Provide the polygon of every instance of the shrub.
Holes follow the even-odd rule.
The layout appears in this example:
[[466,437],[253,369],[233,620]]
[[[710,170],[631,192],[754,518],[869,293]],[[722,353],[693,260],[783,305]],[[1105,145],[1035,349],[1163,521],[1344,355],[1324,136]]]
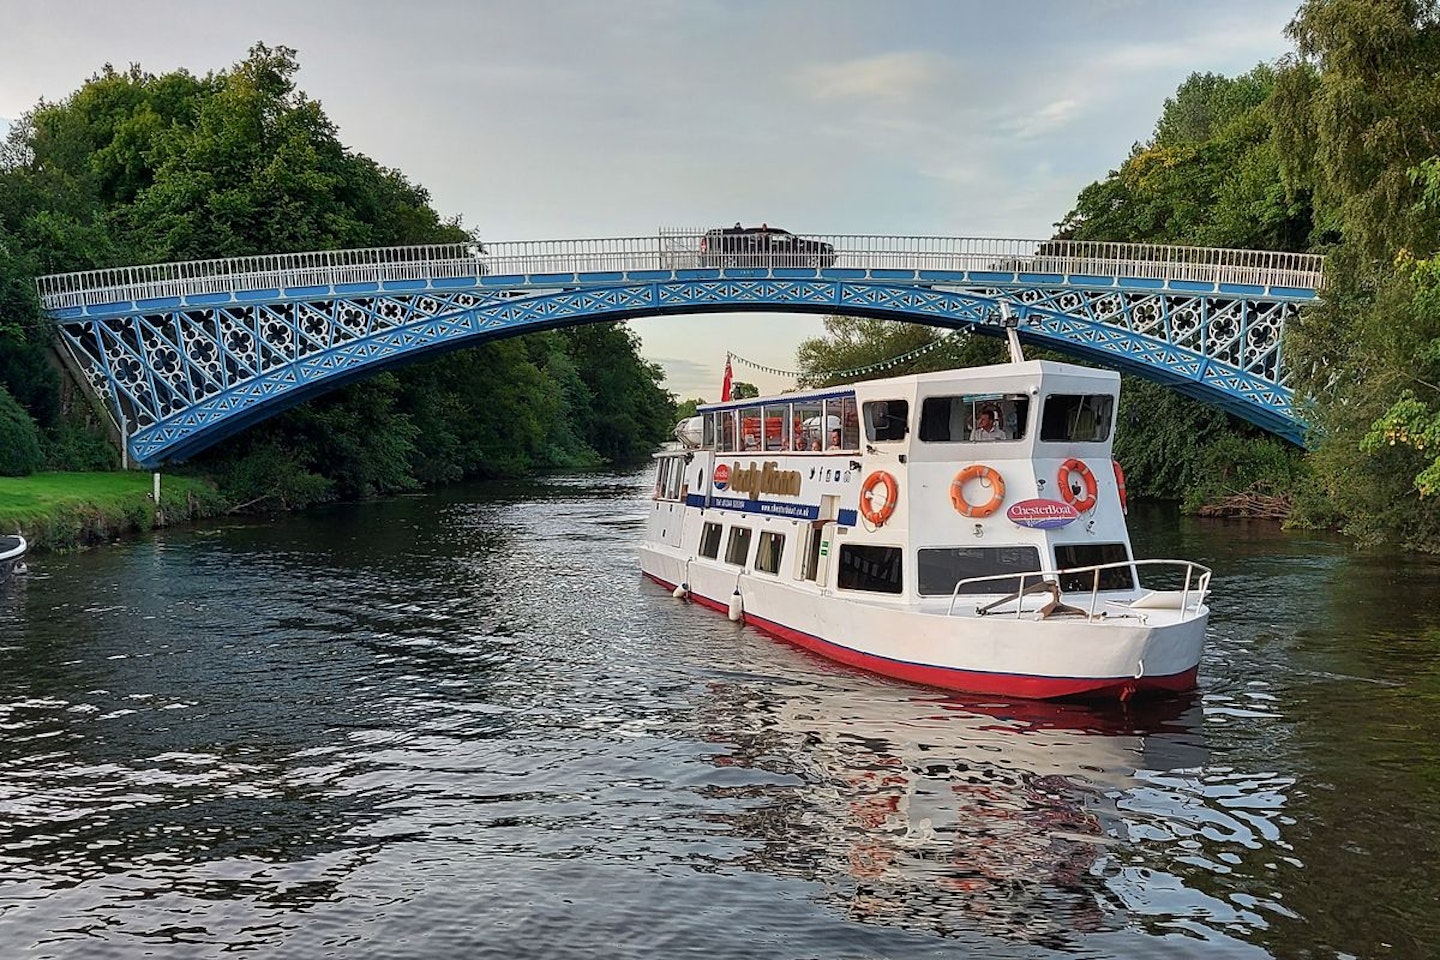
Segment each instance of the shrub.
[[74,423],[63,422],[43,431],[44,469],[51,471],[110,471],[118,468],[120,464],[119,452],[107,437]]
[[43,463],[38,429],[36,423],[12,396],[4,386],[0,384],[0,475],[11,476],[26,476],[39,470]]

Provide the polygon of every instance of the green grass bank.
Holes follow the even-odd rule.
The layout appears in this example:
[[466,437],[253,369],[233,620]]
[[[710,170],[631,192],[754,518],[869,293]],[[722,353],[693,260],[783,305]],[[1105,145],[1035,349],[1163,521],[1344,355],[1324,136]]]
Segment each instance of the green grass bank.
[[152,474],[136,472],[78,473],[53,472],[20,477],[0,477],[0,532],[19,531],[36,551],[73,549],[164,526],[223,514],[230,505],[206,482],[191,477],[162,475],[160,504],[154,502]]

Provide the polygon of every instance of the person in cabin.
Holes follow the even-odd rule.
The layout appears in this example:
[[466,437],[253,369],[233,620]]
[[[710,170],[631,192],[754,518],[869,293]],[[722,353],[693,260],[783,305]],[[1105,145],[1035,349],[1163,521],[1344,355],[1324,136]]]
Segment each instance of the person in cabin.
[[1004,440],[1009,438],[1003,427],[999,425],[996,413],[993,409],[987,408],[981,411],[977,424],[971,431],[970,440],[978,441]]
[[842,443],[841,438],[841,432],[840,428],[832,428],[830,432],[830,449],[836,449],[840,448]]

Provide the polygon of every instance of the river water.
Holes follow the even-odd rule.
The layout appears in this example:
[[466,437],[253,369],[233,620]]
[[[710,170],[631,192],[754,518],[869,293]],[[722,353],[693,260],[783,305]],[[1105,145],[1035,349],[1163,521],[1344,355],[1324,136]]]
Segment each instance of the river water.
[[671,597],[635,572],[646,478],[577,476],[506,488],[482,487],[182,531],[69,556],[32,557],[32,576],[0,589],[0,957],[1050,957],[1434,957],[1440,949],[1440,565],[1426,559],[1356,556],[1341,542],[1236,522],[1200,522],[1157,507],[1132,516],[1139,555],[1194,557],[1217,570],[1209,643],[1197,696],[1122,709],[982,701],[889,682],[831,665]]

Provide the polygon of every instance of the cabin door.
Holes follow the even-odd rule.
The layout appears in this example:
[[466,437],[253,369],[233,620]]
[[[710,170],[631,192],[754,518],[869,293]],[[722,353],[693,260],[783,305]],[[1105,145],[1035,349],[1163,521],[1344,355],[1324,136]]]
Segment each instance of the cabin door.
[[647,520],[647,538],[674,547],[681,547],[686,508],[687,480],[685,473],[687,465],[682,457],[676,456],[658,457],[652,509]]
[[828,544],[833,541],[836,525],[835,520],[838,509],[838,496],[823,496],[818,519],[809,524],[795,578],[823,583],[827,566]]

